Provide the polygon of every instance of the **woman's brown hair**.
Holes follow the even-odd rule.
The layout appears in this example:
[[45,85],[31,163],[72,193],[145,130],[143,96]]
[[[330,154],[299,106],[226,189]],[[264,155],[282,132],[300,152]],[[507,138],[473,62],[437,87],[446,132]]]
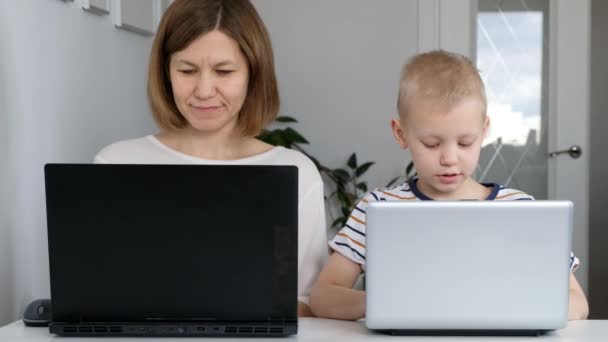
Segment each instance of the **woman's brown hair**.
[[170,78],[169,67],[170,58],[174,53],[184,49],[200,36],[217,29],[235,40],[238,44],[247,61],[249,70],[249,81],[246,99],[239,113],[237,127],[244,136],[256,136],[268,124],[276,118],[280,104],[271,42],[266,28],[254,7],[248,0],[175,0],[163,15],[152,47],[148,72],[148,98],[155,121],[162,130],[177,130],[189,125],[178,109],[174,99]]

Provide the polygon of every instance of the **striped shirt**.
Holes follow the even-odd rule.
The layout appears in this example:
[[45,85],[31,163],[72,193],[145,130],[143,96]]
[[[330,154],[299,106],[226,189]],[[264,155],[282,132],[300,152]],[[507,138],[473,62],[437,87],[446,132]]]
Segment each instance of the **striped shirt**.
[[[416,185],[417,179],[415,179],[409,183],[405,182],[394,187],[388,188],[378,188],[366,194],[357,204],[353,210],[345,225],[329,243],[330,247],[337,252],[354,262],[361,265],[363,271],[365,271],[366,239],[366,216],[365,212],[367,204],[374,201],[409,201],[432,200],[418,189]],[[532,196],[524,192],[493,183],[483,183],[482,185],[490,189],[490,193],[486,200],[504,200],[508,201],[517,200],[535,200]],[[579,266],[580,262],[571,252],[570,259],[570,266],[572,272]]]

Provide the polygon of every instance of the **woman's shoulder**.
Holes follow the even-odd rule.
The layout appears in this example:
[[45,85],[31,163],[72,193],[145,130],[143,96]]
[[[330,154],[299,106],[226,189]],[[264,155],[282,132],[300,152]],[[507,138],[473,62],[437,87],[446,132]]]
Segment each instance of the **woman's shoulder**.
[[275,147],[273,150],[275,151],[270,158],[271,164],[278,165],[292,165],[298,167],[300,176],[311,180],[312,181],[322,181],[318,170],[314,162],[305,154],[299,151],[282,147]]
[[290,164],[294,164],[298,166],[302,166],[316,169],[316,167],[312,160],[306,155],[300,151],[278,146],[280,147],[275,147],[277,153],[275,155],[276,160],[280,162],[285,162]]
[[115,142],[101,149],[96,155],[94,161],[97,163],[145,163],[149,161],[141,159],[148,159],[151,153],[158,151],[158,147],[155,145],[150,136],[143,137]]

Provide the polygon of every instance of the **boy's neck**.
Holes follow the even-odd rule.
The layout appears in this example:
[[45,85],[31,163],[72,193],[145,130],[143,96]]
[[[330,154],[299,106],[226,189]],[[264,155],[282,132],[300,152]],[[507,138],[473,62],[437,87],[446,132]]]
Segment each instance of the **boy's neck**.
[[417,179],[415,186],[418,190],[420,192],[427,197],[433,200],[465,200],[469,199],[480,200],[486,200],[493,190],[483,185],[470,178],[468,178],[460,187],[453,191],[449,192],[440,192],[427,185],[423,180]]

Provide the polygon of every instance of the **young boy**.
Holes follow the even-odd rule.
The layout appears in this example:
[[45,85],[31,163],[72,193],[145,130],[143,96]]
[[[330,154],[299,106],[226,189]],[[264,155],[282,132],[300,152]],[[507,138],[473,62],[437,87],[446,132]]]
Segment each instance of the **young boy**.
[[[365,292],[352,288],[361,273],[365,271],[365,212],[367,203],[372,201],[448,200],[474,199],[483,200],[532,200],[531,195],[495,184],[480,184],[471,178],[477,166],[482,143],[488,130],[489,120],[486,114],[486,99],[483,83],[476,68],[470,60],[463,56],[443,51],[434,51],[414,56],[405,66],[402,73],[397,108],[400,117],[391,121],[392,132],[398,144],[404,149],[409,148],[419,178],[392,188],[377,189],[367,194],[356,206],[346,224],[329,244],[334,251],[321,273],[311,293],[310,302],[313,313],[321,317],[356,320],[365,316]],[[583,292],[572,272],[578,265],[578,259],[571,255],[570,289],[569,302],[569,319],[586,319],[588,312],[588,304]]]

